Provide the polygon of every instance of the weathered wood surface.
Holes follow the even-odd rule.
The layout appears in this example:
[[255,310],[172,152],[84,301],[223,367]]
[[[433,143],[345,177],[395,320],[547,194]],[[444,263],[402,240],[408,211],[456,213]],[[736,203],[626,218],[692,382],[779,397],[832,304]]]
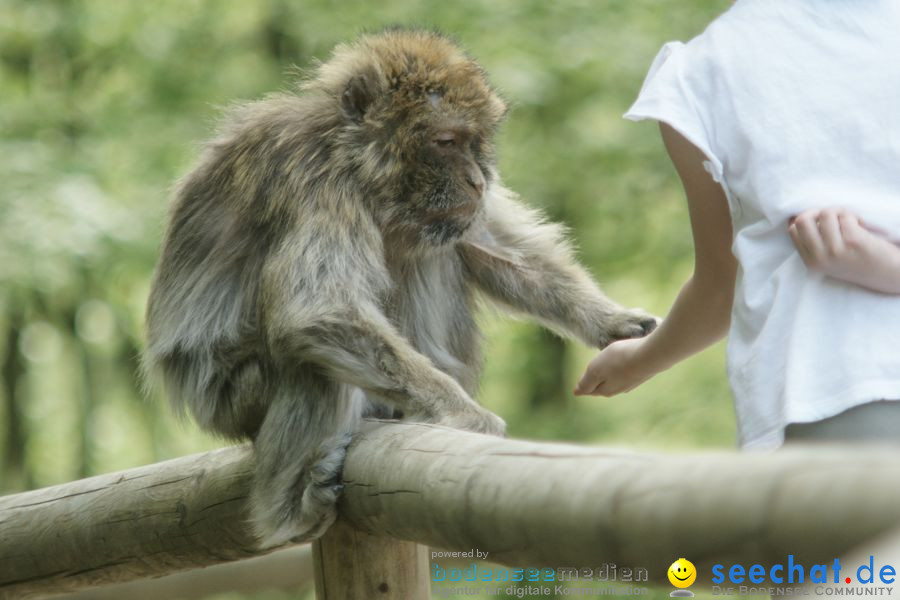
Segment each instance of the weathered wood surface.
[[[896,449],[797,449],[768,454],[709,453],[685,455],[654,455],[607,449],[501,439],[420,424],[371,424],[354,440],[347,459],[341,514],[349,525],[379,537],[389,536],[440,548],[488,552],[490,561],[519,566],[599,566],[605,563],[650,569],[651,577],[661,577],[674,558],[686,556],[704,573],[713,562],[782,562],[788,553],[802,560],[829,559],[900,523],[900,463]],[[0,597],[21,597],[168,573],[261,554],[246,527],[246,504],[252,460],[246,448],[230,448],[0,499]]]
[[311,543],[275,551],[265,555],[162,576],[89,588],[64,595],[67,600],[200,600],[216,594],[235,593],[251,594],[274,590],[296,593],[313,585],[313,561]]
[[398,425],[368,430],[356,438],[344,473],[345,487],[340,506],[343,517],[356,528],[440,548],[489,551],[488,561],[521,566],[599,566],[605,563],[650,569],[650,577],[664,582],[666,569],[678,557],[688,557],[707,578],[713,563],[774,564],[793,554],[797,560],[831,559],[900,524],[900,457],[897,446],[860,448],[799,447],[770,453],[647,454],[604,448],[505,440],[424,425]]
[[341,521],[337,521],[320,539],[313,543],[316,595],[317,600],[375,599],[394,600],[426,600],[431,598],[427,548],[417,544],[387,537],[368,534],[354,529]]
[[233,447],[15,495],[0,498],[0,598],[17,598],[54,593],[200,567],[261,554],[244,521],[253,458],[247,447]]

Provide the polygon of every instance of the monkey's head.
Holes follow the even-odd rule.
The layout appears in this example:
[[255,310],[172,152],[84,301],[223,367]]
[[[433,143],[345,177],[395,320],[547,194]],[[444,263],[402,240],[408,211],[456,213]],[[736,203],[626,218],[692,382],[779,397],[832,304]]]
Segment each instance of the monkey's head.
[[331,60],[321,66],[316,82],[336,104],[340,124],[337,150],[343,163],[356,173],[381,227],[387,232],[401,235],[419,245],[439,245],[454,241],[465,232],[481,212],[487,188],[496,175],[493,142],[498,127],[508,108],[490,86],[483,69],[450,40],[436,33],[418,30],[393,30],[363,37],[352,45],[338,46]]

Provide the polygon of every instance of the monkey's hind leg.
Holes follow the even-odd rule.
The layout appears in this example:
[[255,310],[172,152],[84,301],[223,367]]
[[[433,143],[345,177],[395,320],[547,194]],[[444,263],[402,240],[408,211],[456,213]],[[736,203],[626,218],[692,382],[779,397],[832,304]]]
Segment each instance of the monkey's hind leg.
[[308,379],[303,386],[287,386],[274,400],[255,440],[256,467],[251,495],[251,516],[256,533],[265,546],[309,540],[322,535],[335,519],[337,498],[342,490],[341,475],[347,446],[360,420],[362,405],[361,396],[348,386],[317,378],[314,382]]

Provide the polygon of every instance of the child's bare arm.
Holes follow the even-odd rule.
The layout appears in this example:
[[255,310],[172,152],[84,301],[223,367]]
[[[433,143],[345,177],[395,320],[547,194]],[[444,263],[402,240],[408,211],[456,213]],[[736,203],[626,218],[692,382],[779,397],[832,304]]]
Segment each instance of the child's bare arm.
[[610,396],[629,390],[681,360],[707,347],[725,335],[729,325],[737,265],[731,252],[732,230],[727,201],[722,187],[702,168],[706,158],[702,152],[669,126],[662,124],[661,130],[666,147],[683,183],[688,201],[695,251],[695,266],[693,276],[684,286],[669,313],[659,327],[646,337],[615,342],[599,353],[591,362],[575,390],[576,395],[595,395]]
[[856,215],[843,208],[828,208],[807,211],[792,219],[788,228],[795,245],[808,268],[821,272],[829,276],[852,283],[871,290],[887,294],[900,294],[900,247],[864,224]]

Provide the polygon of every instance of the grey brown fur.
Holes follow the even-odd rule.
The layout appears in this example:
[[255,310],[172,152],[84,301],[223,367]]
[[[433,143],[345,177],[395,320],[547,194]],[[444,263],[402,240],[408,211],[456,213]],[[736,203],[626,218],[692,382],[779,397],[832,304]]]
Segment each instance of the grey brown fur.
[[499,182],[491,142],[507,108],[490,87],[481,68],[445,37],[429,32],[397,30],[364,37],[341,47],[297,93],[280,94],[235,109],[194,169],[179,182],[148,305],[145,369],[160,374],[173,405],[192,414],[202,427],[232,438],[252,438],[258,456],[251,511],[257,532],[267,545],[317,536],[332,522],[346,443],[369,405],[382,405],[413,419],[495,434],[503,433],[504,421],[473,402],[480,373],[479,333],[473,315],[476,291],[595,347],[616,339],[644,335],[656,322],[644,312],[624,309],[606,298],[575,260],[560,228],[524,206]]

